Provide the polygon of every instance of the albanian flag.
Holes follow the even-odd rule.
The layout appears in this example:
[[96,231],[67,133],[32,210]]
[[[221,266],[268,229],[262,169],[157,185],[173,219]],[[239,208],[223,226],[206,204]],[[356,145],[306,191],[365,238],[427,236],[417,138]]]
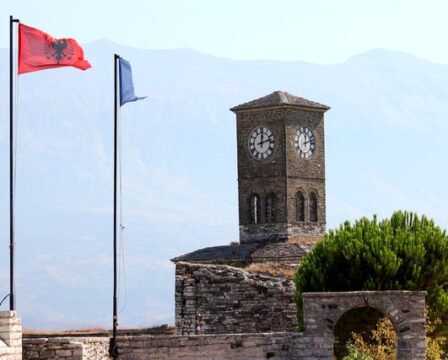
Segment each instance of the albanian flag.
[[18,73],[20,74],[48,69],[69,66],[84,70],[91,67],[90,63],[84,59],[84,54],[82,49],[74,39],[68,38],[57,39],[42,31],[19,23],[19,60]]

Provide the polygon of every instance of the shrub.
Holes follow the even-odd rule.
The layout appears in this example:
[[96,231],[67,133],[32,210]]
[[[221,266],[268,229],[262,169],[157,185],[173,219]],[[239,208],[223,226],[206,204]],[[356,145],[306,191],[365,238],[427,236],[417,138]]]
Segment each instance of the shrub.
[[[396,360],[396,333],[393,324],[387,317],[383,317],[377,322],[375,330],[374,328],[366,339],[359,334],[355,333],[352,333],[352,339],[348,342],[347,347],[349,354],[354,353],[362,354],[373,360]],[[343,359],[346,360],[347,356]]]
[[[352,332],[351,339],[347,342],[346,347],[348,354],[343,360],[396,360],[396,332],[392,323],[387,317],[382,317],[377,323],[375,328],[366,337],[358,333]],[[435,329],[434,325],[438,323],[438,319],[434,322],[427,320],[425,328],[426,330],[426,360],[444,360],[444,353],[441,346],[446,342],[445,338],[440,336],[430,337],[434,336],[433,331]]]
[[302,324],[302,292],[374,290],[427,290],[428,294],[426,301],[429,306],[429,316],[432,320],[439,318],[442,322],[434,329],[434,334],[448,331],[448,237],[431,219],[408,212],[395,212],[390,219],[378,221],[376,216],[371,219],[363,218],[352,223],[347,221],[336,230],[331,230],[325,236],[302,261],[295,274],[296,291],[295,298],[297,304],[299,324]]

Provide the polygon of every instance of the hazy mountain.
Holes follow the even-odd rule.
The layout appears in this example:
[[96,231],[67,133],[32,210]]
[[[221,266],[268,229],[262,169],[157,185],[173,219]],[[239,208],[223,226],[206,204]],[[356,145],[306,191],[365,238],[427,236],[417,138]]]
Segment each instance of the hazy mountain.
[[[122,110],[124,245],[126,274],[121,279],[121,325],[149,325],[174,322],[174,267],[168,259],[197,248],[237,241],[237,186],[235,118],[228,108],[280,89],[333,107],[326,115],[327,207],[329,227],[334,227],[344,220],[375,213],[386,217],[395,209],[414,210],[432,217],[443,227],[447,227],[448,198],[446,156],[448,129],[448,66],[431,63],[407,54],[378,50],[352,57],[342,64],[318,65],[303,62],[257,61],[238,61],[210,56],[185,49],[169,50],[145,50],[129,48],[102,40],[85,46],[86,56],[94,67],[85,72],[69,68],[26,74],[19,78],[19,97],[17,193],[17,306],[26,328],[61,328],[111,325],[112,279],[112,155],[113,53],[117,52],[130,61],[133,67],[136,94],[150,96],[147,100],[125,105]],[[8,292],[8,95],[7,49],[0,52],[4,70],[0,75],[1,114],[0,131],[0,292],[1,297]]]

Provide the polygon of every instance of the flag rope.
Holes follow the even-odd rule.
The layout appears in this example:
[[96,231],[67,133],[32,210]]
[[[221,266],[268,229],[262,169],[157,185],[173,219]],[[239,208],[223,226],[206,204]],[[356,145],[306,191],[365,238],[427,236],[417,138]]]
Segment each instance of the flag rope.
[[[119,230],[118,235],[118,246],[117,253],[118,259],[122,255],[120,254],[122,235],[121,226],[122,228],[122,204],[121,197],[122,199],[121,176],[121,107],[118,105],[117,110],[117,129],[116,127],[117,135],[117,146],[116,144],[117,162],[117,191],[118,213],[118,226]],[[121,278],[120,280],[121,268],[121,262],[117,261],[117,303],[119,304],[120,296]],[[118,85],[119,83],[119,75],[118,77]]]
[[121,280],[123,275],[124,297],[124,303],[120,308],[119,312],[123,312],[126,308],[127,304],[127,283],[126,274],[125,251],[125,246],[124,242],[125,236],[125,227],[123,223],[123,201],[122,170],[122,151],[123,153],[122,146],[123,143],[122,136],[121,107],[119,107],[118,114],[118,145],[117,143],[118,151],[118,190],[119,212],[119,225],[120,229],[119,236],[119,247],[120,251],[119,256],[120,260],[118,263],[118,298],[119,304],[121,299]]

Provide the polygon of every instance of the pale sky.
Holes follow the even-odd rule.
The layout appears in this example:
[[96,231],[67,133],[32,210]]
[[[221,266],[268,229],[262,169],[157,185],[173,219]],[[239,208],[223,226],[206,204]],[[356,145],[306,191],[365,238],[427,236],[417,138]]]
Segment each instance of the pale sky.
[[[329,229],[346,219],[353,220],[365,215],[389,216],[394,209],[406,209],[426,214],[447,229],[448,197],[445,182],[448,169],[442,165],[446,146],[448,102],[446,69],[403,58],[404,71],[394,76],[395,66],[382,72],[376,68],[356,70],[356,62],[327,71],[325,80],[295,72],[294,81],[289,81],[289,67],[270,63],[275,75],[258,82],[263,70],[255,69],[241,83],[236,80],[246,66],[225,67],[229,83],[222,76],[209,79],[210,72],[192,73],[187,66],[177,73],[168,68],[155,76],[133,57],[137,95],[155,95],[152,99],[127,106],[124,111],[124,181],[125,241],[128,285],[121,288],[120,306],[129,305],[120,314],[120,324],[138,326],[173,321],[173,266],[168,259],[207,246],[224,245],[238,239],[236,151],[233,115],[226,109],[279,88],[332,105],[327,124],[327,209]],[[65,68],[21,77],[21,107],[18,126],[18,192],[17,220],[18,307],[26,327],[67,328],[110,325],[112,290],[111,274],[112,204],[111,200],[112,92],[100,92],[112,84],[112,62],[108,68],[95,67],[86,73]],[[436,62],[448,64],[448,0],[85,0],[0,0],[0,48],[9,47],[9,14],[56,37],[72,37],[83,43],[104,39],[138,48],[155,49],[189,48],[212,55],[236,59],[298,60],[324,64],[342,62],[351,56],[380,48],[406,52]],[[6,295],[8,226],[7,204],[0,200],[0,296]],[[7,133],[7,57],[4,51],[0,61],[2,69],[0,132]],[[0,136],[0,165],[6,169],[7,136]],[[7,170],[0,171],[0,198],[7,196]],[[415,151],[415,144],[422,144],[422,135],[430,134],[424,151]],[[221,164],[211,172],[209,164]],[[108,56],[97,52],[98,60]],[[411,69],[420,69],[414,78]],[[296,71],[309,67],[296,65]]]
[[79,0],[75,1],[35,0],[2,0],[2,17],[0,47],[8,47],[8,16],[13,15],[28,25],[39,28],[56,37],[73,37],[82,43],[105,39],[129,46],[152,49],[189,48],[205,53],[235,59],[256,59],[299,60],[317,63],[335,63],[342,62],[351,56],[377,48],[384,48],[406,52],[436,62],[448,64],[448,0],[241,0]]

